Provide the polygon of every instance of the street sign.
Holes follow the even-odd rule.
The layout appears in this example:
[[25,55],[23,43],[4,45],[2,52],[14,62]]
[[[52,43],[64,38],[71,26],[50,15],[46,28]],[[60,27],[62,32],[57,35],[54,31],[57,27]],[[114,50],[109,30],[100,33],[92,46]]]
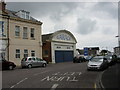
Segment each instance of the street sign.
[[88,48],[84,48],[84,56],[88,56]]

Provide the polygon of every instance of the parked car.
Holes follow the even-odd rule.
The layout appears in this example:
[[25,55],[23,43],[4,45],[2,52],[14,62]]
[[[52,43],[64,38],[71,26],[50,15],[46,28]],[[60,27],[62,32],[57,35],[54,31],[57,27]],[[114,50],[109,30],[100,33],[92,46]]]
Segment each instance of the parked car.
[[4,59],[0,60],[1,65],[0,63],[1,66],[2,64],[2,70],[8,70],[6,69],[13,70],[16,66],[13,62],[5,60],[6,59]]
[[106,57],[104,56],[97,56],[93,57],[88,63],[87,66],[87,70],[103,70],[108,67],[108,61]]
[[88,56],[84,58],[88,61],[92,59],[94,57],[92,56]]
[[106,57],[108,61],[109,65],[112,65],[116,63],[117,57],[114,55],[107,55]]
[[85,56],[83,56],[78,55],[73,58],[73,63],[78,63],[85,62],[87,60],[83,57]]
[[120,63],[120,55],[118,56],[117,57],[117,63]]
[[22,68],[26,67],[30,68],[38,66],[46,67],[47,63],[45,60],[35,57],[26,57],[28,58],[24,58],[21,60],[21,64]]

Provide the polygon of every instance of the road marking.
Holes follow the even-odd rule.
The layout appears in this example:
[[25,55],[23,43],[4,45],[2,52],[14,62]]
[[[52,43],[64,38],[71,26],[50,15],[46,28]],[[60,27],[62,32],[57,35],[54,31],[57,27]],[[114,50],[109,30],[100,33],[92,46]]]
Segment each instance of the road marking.
[[94,85],[95,90],[96,90],[97,86],[96,87],[96,82]]
[[43,72],[42,72],[34,74],[34,76],[36,76],[40,74],[43,74],[48,72],[50,71],[45,71]]
[[28,79],[29,78],[26,78],[20,81],[14,85],[9,88],[13,88],[17,85]]
[[51,90],[55,90],[59,84],[54,84],[51,88]]

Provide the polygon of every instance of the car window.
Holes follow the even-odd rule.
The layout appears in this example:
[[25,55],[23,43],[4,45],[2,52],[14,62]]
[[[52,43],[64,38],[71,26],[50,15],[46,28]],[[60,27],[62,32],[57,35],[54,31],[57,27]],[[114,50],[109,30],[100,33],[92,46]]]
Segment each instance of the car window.
[[27,58],[23,58],[22,61],[27,61]]
[[102,62],[104,60],[101,58],[94,58],[90,61],[95,62]]
[[27,59],[30,61],[33,59],[31,58]]
[[38,61],[40,61],[40,59],[38,58],[35,59]]
[[31,59],[35,61],[35,58],[33,58]]

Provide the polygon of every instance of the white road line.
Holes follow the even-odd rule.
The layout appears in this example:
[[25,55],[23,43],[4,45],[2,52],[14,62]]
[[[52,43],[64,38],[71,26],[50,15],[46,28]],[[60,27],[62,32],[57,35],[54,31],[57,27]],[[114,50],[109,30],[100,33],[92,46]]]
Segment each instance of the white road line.
[[51,90],[55,90],[59,84],[54,84],[51,88]]
[[21,83],[27,79],[29,78],[26,78],[20,81],[14,85],[9,88],[13,88],[17,85]]
[[48,72],[50,71],[45,71],[43,72],[42,72],[34,74],[34,76],[36,76],[40,74],[43,74]]

